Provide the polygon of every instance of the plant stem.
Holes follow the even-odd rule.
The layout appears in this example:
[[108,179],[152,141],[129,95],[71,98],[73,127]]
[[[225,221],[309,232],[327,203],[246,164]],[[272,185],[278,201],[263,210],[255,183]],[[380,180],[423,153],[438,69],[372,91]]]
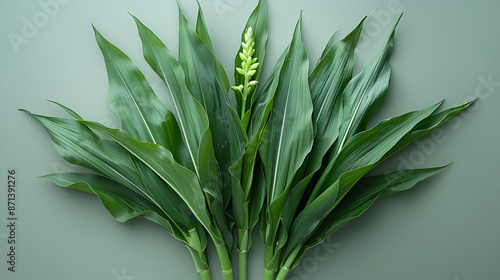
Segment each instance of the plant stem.
[[267,245],[264,249],[264,280],[274,280],[275,272],[276,271],[273,266],[272,262],[274,255],[274,248],[271,244],[271,246]]
[[276,280],[285,280],[287,276],[287,274],[291,271],[288,268],[282,267],[279,272],[277,278],[276,276]]
[[[247,275],[247,270],[248,272],[247,265],[247,256],[250,245],[251,240],[250,239],[250,230],[247,226],[243,229],[238,229],[238,248],[239,270],[239,280],[246,280],[248,276]],[[246,205],[245,203],[243,207],[247,207],[247,203]]]
[[285,280],[288,274],[291,270],[291,268],[298,254],[301,250],[302,249],[302,245],[300,244],[295,247],[295,248],[287,258],[280,269],[277,278],[276,276],[276,280]]
[[213,238],[214,242],[219,258],[221,265],[222,274],[223,280],[233,280],[233,274],[232,265],[228,252],[227,248],[224,242],[218,238]]
[[267,269],[265,269],[264,272],[264,280],[274,280],[275,272]]
[[248,89],[249,77],[248,75],[245,75],[244,88],[243,87],[242,97],[242,101],[241,114],[240,118],[243,119],[243,117],[246,112],[246,102],[248,95],[249,87]]
[[238,273],[239,271],[239,280],[247,280],[247,254],[248,252],[243,250],[239,250],[238,252],[239,264]]
[[246,112],[246,96],[242,96],[242,105],[240,115],[242,116],[239,118],[243,119],[243,117]]
[[204,270],[199,273],[200,275],[201,280],[211,280],[211,278],[210,271],[208,270]]

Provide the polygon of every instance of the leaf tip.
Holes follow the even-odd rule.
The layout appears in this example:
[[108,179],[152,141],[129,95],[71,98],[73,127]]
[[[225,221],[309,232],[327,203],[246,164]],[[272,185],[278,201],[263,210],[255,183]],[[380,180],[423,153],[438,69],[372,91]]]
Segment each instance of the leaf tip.
[[46,174],[44,175],[42,175],[35,178],[39,179],[50,179],[50,177],[54,174]]
[[398,17],[396,21],[395,26],[397,26],[402,17],[404,13],[403,11]]
[[93,27],[94,34],[97,40],[98,39],[103,38],[103,37],[97,29],[93,23],[91,23],[92,29]]
[[364,16],[358,25],[358,26],[364,24],[364,23],[368,17],[368,15]]
[[476,102],[479,98],[480,97],[476,97],[466,103],[466,105],[467,107]]

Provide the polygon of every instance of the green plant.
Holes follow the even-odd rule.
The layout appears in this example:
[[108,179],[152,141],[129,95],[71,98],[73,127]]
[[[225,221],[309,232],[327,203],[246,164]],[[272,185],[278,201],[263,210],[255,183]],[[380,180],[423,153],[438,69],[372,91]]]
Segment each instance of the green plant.
[[[121,222],[140,216],[160,226],[186,245],[191,254],[201,279],[210,279],[206,250],[209,237],[214,243],[221,263],[223,279],[233,279],[232,262],[233,242],[237,244],[239,264],[239,279],[247,279],[247,253],[251,246],[251,233],[260,218],[260,230],[265,249],[264,262],[264,276],[266,280],[285,279],[289,271],[295,267],[305,253],[347,223],[360,215],[375,201],[391,194],[411,188],[418,182],[443,170],[447,166],[412,170],[398,170],[384,176],[367,174],[390,156],[468,107],[472,102],[437,112],[441,103],[385,120],[371,128],[367,127],[368,121],[381,104],[388,90],[390,74],[389,58],[392,52],[396,23],[383,49],[366,68],[353,77],[354,53],[365,19],[345,38],[336,42],[331,38],[311,73],[301,34],[301,19],[297,24],[290,44],[279,58],[266,81],[260,82],[268,34],[266,0],[260,0],[242,34],[242,43],[235,59],[234,84],[231,88],[225,71],[215,55],[203,13],[199,6],[196,28],[192,28],[179,7],[179,55],[176,59],[158,37],[134,16],[142,43],[144,58],[168,87],[175,109],[173,114],[156,95],[142,73],[125,54],[109,42],[95,29],[95,37],[105,59],[109,82],[109,95],[111,107],[121,120],[121,129],[108,128],[99,123],[85,120],[72,110],[58,103],[53,102],[73,118],[60,118],[31,114],[46,128],[58,153],[67,161],[87,168],[96,172],[51,174],[44,176],[58,185],[96,194],[110,213]],[[229,88],[234,90],[236,102],[234,108],[229,99]],[[238,235],[233,241],[233,227]]]

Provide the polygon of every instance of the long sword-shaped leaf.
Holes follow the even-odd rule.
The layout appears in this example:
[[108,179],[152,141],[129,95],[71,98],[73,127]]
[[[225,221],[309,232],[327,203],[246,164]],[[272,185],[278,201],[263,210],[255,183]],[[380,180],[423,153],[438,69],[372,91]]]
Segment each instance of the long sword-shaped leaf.
[[[230,249],[232,245],[232,236],[230,232],[230,225],[226,222],[225,207],[229,205],[232,186],[236,187],[239,183],[238,173],[229,174],[229,167],[242,157],[246,143],[246,134],[236,114],[229,105],[227,95],[218,81],[218,76],[213,64],[217,62],[213,52],[195,32],[179,7],[179,61],[186,74],[186,84],[188,89],[199,102],[203,105],[209,119],[209,125],[213,139],[213,148],[208,147],[205,149],[213,149],[215,157],[222,173],[222,180],[209,182],[214,186],[209,192],[215,197],[212,212],[223,234]],[[209,34],[204,32],[205,40],[209,40]],[[215,173],[219,171],[215,169],[210,173]]]
[[[182,141],[179,134],[175,136],[177,124],[175,118],[168,117],[172,115],[165,105],[155,94],[143,75],[130,59],[126,55],[113,45],[106,40],[98,31],[94,29],[96,38],[105,60],[108,72],[109,86],[109,97],[111,106],[120,118],[123,129],[127,131],[135,138],[141,141],[155,143],[165,147],[176,148],[180,146],[181,150],[169,150],[173,153],[176,153],[178,158],[186,155],[181,152],[184,150]],[[149,194],[156,199],[166,201],[165,205],[171,205],[171,199],[176,197],[175,193],[150,169],[138,160],[134,159],[142,180],[147,189]],[[166,135],[167,131],[174,135]]]
[[[151,198],[158,202],[167,215],[171,217],[177,223],[189,230],[193,224],[199,224],[196,220],[185,204],[173,190],[151,170],[136,158],[132,158],[132,162],[136,169],[137,174],[141,180],[140,188]],[[168,140],[174,145],[176,141],[182,141],[182,139],[176,139],[179,135],[177,124],[175,120],[171,121],[167,119],[162,125],[167,126],[165,131],[173,131]],[[63,105],[56,102],[52,102],[64,110],[73,117],[78,120],[83,120],[77,113]],[[166,117],[170,117],[173,118],[172,114],[169,112]],[[128,153],[124,150],[125,153]]]
[[[218,225],[222,225],[221,229],[217,229],[211,225],[207,230],[216,244],[216,247],[223,266],[223,274],[228,275],[232,275],[232,270],[231,265],[226,248],[230,248],[228,230],[224,224],[225,214],[222,213],[219,201],[222,195],[219,190],[212,191],[221,186],[212,182],[219,180],[219,174],[213,171],[214,165],[210,154],[213,150],[212,137],[209,127],[209,120],[203,106],[191,95],[186,86],[185,75],[180,63],[176,60],[168,49],[155,34],[134,17],[142,41],[144,57],[148,63],[154,70],[164,81],[168,87],[175,107],[178,115],[179,125],[188,147],[198,179],[203,181],[203,190],[207,195],[209,207],[215,210]],[[203,213],[202,209],[194,209],[199,213],[195,214],[198,218],[203,220],[202,224],[207,227],[207,209],[205,208]],[[198,157],[203,155],[203,165]],[[226,244],[228,247],[221,245],[221,242]],[[208,161],[211,165],[204,165]],[[201,187],[198,182],[198,187]]]
[[326,236],[330,235],[351,220],[361,215],[368,207],[372,205],[375,201],[396,193],[410,189],[419,182],[442,171],[450,165],[440,166],[440,167],[420,169],[404,169],[388,173],[382,175],[368,176],[361,179],[346,196],[342,201],[323,223],[330,228],[326,233]]
[[113,141],[105,140],[101,139],[94,133],[84,125],[75,120],[62,118],[50,117],[39,115],[26,111],[43,125],[51,138],[55,150],[67,161],[73,164],[82,166],[98,172],[145,197],[148,195],[143,188],[141,179],[137,172],[129,153]]
[[268,228],[264,240],[266,246],[275,246],[275,238],[280,222],[285,199],[296,172],[302,164],[306,156],[310,152],[313,143],[312,106],[308,82],[308,74],[309,62],[301,38],[301,24],[299,20],[295,29],[289,51],[286,57],[274,99],[270,119],[263,133],[262,144],[259,153],[262,160],[263,168],[266,177],[267,197],[266,221]]
[[[345,172],[363,167],[370,166],[374,167],[379,163],[381,158],[421,121],[428,117],[440,106],[441,102],[424,109],[407,113],[400,116],[388,119],[381,122],[373,128],[364,132],[357,134],[349,140],[336,158],[329,163],[313,191],[310,197],[309,201],[313,200],[336,181]],[[342,199],[352,186],[351,184],[346,186],[340,186],[339,195],[339,199]]]
[[344,112],[343,121],[340,130],[339,140],[336,143],[331,154],[333,158],[345,144],[349,137],[364,129],[369,119],[380,105],[386,95],[388,88],[391,69],[390,71],[389,59],[393,49],[395,29],[401,17],[401,15],[396,22],[390,36],[383,49],[377,57],[361,72],[352,79],[346,87],[343,94]]
[[129,135],[126,131],[122,130],[109,128],[95,122],[85,121],[80,121],[85,125],[109,137],[115,141],[144,163],[166,182],[182,199],[204,227],[209,231],[214,230],[211,226],[211,219],[206,207],[204,194],[198,180],[196,174],[178,164],[173,158],[172,154],[162,146],[151,143],[138,141]]
[[[190,170],[183,167],[176,162],[170,152],[162,146],[146,142],[141,142],[131,137],[126,131],[108,128],[98,123],[92,122],[82,122],[85,124],[109,137],[121,145],[150,168],[168,184],[183,200],[198,220],[204,227],[210,235],[215,244],[221,262],[222,272],[225,279],[232,279],[232,269],[229,252],[229,246],[219,227],[214,223],[212,223],[212,216],[207,205],[207,201],[205,197],[206,188],[202,188],[198,176]],[[209,141],[209,137],[201,141]]]
[[136,22],[142,43],[144,58],[157,74],[164,80],[167,85],[173,101],[177,114],[179,123],[179,127],[185,139],[190,156],[197,174],[198,174],[198,156],[199,146],[204,133],[208,130],[208,119],[203,108],[192,96],[190,92],[186,88],[184,72],[178,62],[173,56],[169,50],[154,33],[141,23],[136,17],[132,16]]
[[[230,165],[240,158],[246,144],[245,133],[242,129],[240,121],[233,117],[235,112],[229,106],[227,97],[223,89],[218,82],[218,76],[216,71],[214,71],[214,64],[217,60],[210,48],[205,42],[210,41],[208,31],[203,32],[203,38],[198,37],[179,7],[179,23],[180,27],[179,40],[179,61],[186,74],[186,84],[188,89],[193,95],[203,106],[208,115],[210,128],[213,137],[215,154],[218,162],[223,172],[227,171]],[[205,26],[203,16],[199,15],[198,26]],[[206,27],[202,28],[199,29],[206,30]]]
[[[164,214],[171,217],[178,224],[184,228],[190,228],[196,221],[183,201],[173,192],[165,188],[165,184],[159,185],[153,185],[145,186],[142,174],[128,152],[115,142],[101,139],[83,124],[76,120],[60,118],[48,117],[29,113],[34,117],[44,126],[52,139],[53,145],[57,152],[68,162],[88,168],[102,174],[146,199],[164,211]],[[164,189],[156,190],[154,187],[161,187]]]
[[[438,112],[433,112],[431,115],[420,122],[409,132],[379,160],[379,163],[385,160],[389,157],[395,153],[429,132],[433,130],[471,105],[475,100]],[[303,194],[303,190],[299,189],[300,185],[298,185],[290,192],[286,207],[286,212],[290,212],[291,205],[288,205],[292,203],[296,200],[300,201]],[[297,204],[300,202],[294,202]]]
[[108,74],[109,86],[109,98],[111,107],[121,119],[122,128],[127,131],[134,137],[143,141],[164,145],[168,142],[168,137],[163,130],[162,123],[169,111],[163,102],[157,97],[141,72],[125,54],[107,40],[94,28],[95,37],[104,57]]
[[312,128],[312,105],[307,78],[308,68],[308,60],[301,39],[300,20],[296,27],[290,49],[285,61],[286,65],[282,69],[282,74],[274,98],[272,110],[269,121],[264,131],[260,153],[264,165],[269,193],[268,197],[271,202],[281,195],[290,183],[295,173],[312,147],[313,133]]
[[[291,264],[290,256],[293,259],[297,251],[312,234],[321,227],[321,222],[343,199],[355,184],[360,179],[377,165],[382,157],[406,134],[420,122],[432,114],[440,104],[440,103],[421,110],[412,112],[393,118],[383,121],[372,129],[353,136],[335,160],[330,163],[322,175],[318,184],[311,195],[304,209],[298,216],[310,222],[308,228],[301,227],[297,224],[292,225],[292,230],[290,239],[291,245],[285,250],[285,257],[288,259],[285,264],[288,268]],[[318,213],[315,205],[321,205],[319,209],[323,209],[324,213]]]
[[165,117],[165,121],[161,123],[164,131],[168,136],[167,142],[162,145],[170,151],[171,151],[176,161],[183,166],[188,168],[193,171],[195,171],[191,157],[188,149],[182,137],[183,137],[177,121],[173,113],[169,111]]
[[[182,228],[189,232],[193,225],[190,219],[192,215],[182,201],[176,199],[178,196],[171,195],[166,197],[166,200],[162,200],[163,197],[153,197],[149,191],[149,189],[145,187],[136,167],[128,152],[114,142],[106,140],[102,140],[84,125],[75,120],[58,118],[54,118],[37,115],[29,113],[43,124],[52,140],[55,149],[64,159],[71,163],[86,167],[102,174],[129,189],[140,197],[152,203],[156,208],[161,209],[163,217],[168,217]],[[199,234],[197,238],[201,239],[192,246],[197,252],[190,250],[197,264],[201,268],[206,265],[206,260],[203,256],[203,251],[206,246],[206,238],[203,234]],[[153,214],[147,214],[150,218],[160,222],[155,218]],[[181,238],[177,230],[175,230],[175,236]],[[75,117],[79,117],[76,113],[71,115]],[[196,221],[194,227],[198,227]],[[202,232],[201,227],[197,230]]]
[[305,243],[297,254],[289,259],[282,262],[288,262],[288,268],[292,269],[298,265],[301,258],[306,252],[321,242],[327,237],[351,221],[358,217],[372,205],[375,201],[392,194],[412,188],[419,182],[428,178],[440,172],[449,165],[433,168],[406,170],[401,170],[383,175],[369,176],[359,180],[353,188],[342,201],[322,222],[320,227],[309,240]]
[[324,53],[322,58],[319,63],[313,71],[309,78],[309,82],[313,105],[313,125],[315,132],[315,136],[314,145],[306,160],[306,164],[302,165],[295,180],[291,194],[287,201],[285,213],[283,217],[285,227],[289,227],[292,221],[295,216],[295,212],[308,185],[314,175],[321,166],[323,158],[338,136],[343,114],[342,107],[341,94],[343,90],[352,77],[352,73],[354,64],[354,51],[358,41],[365,19],[363,19],[353,31],[342,40],[329,47]]
[[129,132],[134,137],[143,141],[159,144],[164,146],[172,152],[175,159],[188,168],[193,169],[193,165],[190,162],[186,147],[183,141],[179,131],[177,122],[165,105],[156,95],[144,76],[131,60],[121,51],[104,38],[95,28],[94,30],[96,39],[104,57],[108,74],[109,86],[109,93],[110,105],[119,117],[120,117],[123,129]]
[[[416,170],[402,170],[381,176],[374,176],[361,179],[345,196],[335,208],[336,209],[325,218],[314,214],[314,208],[312,203],[298,216],[304,216],[303,220],[307,220],[310,225],[318,218],[325,220],[320,222],[317,230],[304,248],[299,249],[308,237],[304,232],[310,232],[307,227],[298,227],[299,230],[292,230],[285,257],[282,266],[287,267],[292,267],[296,266],[304,252],[316,245],[329,235],[353,219],[357,217],[371,205],[376,200],[398,191],[406,190],[414,185],[419,181],[424,179],[444,169],[446,166],[436,168]],[[473,101],[461,105],[438,112],[434,112],[430,115],[421,121],[382,157],[375,165],[379,163],[408,144],[440,125],[469,106]],[[324,200],[322,205],[328,208],[328,201],[323,199],[325,192],[313,202],[317,204]],[[335,185],[326,190],[337,190]]]
[[180,49],[179,54],[179,61],[186,74],[186,84],[189,90],[193,95],[203,106],[208,115],[210,128],[212,132],[216,157],[221,168],[225,173],[231,165],[242,156],[243,150],[246,144],[246,138],[245,133],[242,129],[239,119],[234,117],[235,113],[229,105],[227,97],[223,89],[217,81],[219,80],[217,73],[214,69],[214,64],[217,60],[211,48],[211,44],[205,42],[210,42],[210,38],[204,22],[203,14],[200,7],[197,27],[205,31],[202,38],[195,32],[187,20],[179,6],[179,23],[180,27],[179,40]]
[[289,236],[286,245],[286,249],[284,252],[283,256],[285,260],[289,258],[291,254],[299,248],[314,232],[326,215],[333,209],[339,188],[339,181],[336,181],[333,185],[324,192],[316,199],[307,205],[295,218],[292,225],[289,230]]
[[354,63],[354,50],[356,46],[364,24],[365,17],[354,30],[342,40],[334,44],[328,51],[309,77],[309,81],[313,106],[313,122],[315,134],[315,143],[313,149],[308,157],[308,162],[309,170],[315,170],[323,157],[338,136],[340,124],[340,120],[343,112],[340,107],[335,106],[341,103],[340,96],[345,87],[351,79]]
[[458,114],[467,108],[475,102],[475,98],[474,100],[465,103],[454,107],[449,108],[439,112],[435,112],[431,115],[422,121],[418,124],[406,135],[387,153],[384,156],[381,160],[382,161],[386,159],[395,153],[426,134],[439,126],[445,122]]
[[[211,51],[214,57],[215,58],[215,54],[210,36],[204,14],[201,6],[198,0],[197,0],[198,8],[198,14],[196,24],[196,32],[198,36],[202,39],[205,44]],[[226,73],[221,63],[217,59],[214,59],[215,75],[216,73],[217,80],[223,89],[226,94],[227,99],[227,94],[229,90],[229,81]]]

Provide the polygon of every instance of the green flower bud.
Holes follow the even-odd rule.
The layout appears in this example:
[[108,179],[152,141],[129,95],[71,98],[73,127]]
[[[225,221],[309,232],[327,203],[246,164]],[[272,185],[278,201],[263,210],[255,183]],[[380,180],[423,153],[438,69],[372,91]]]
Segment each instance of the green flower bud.
[[253,38],[253,31],[252,27],[249,27],[246,32],[244,38],[245,36],[245,41],[248,41]]
[[238,91],[242,92],[243,88],[243,85],[239,85],[241,86],[231,86],[231,87],[234,91]]
[[254,81],[256,80],[250,82],[249,81],[248,86],[254,86],[258,84],[258,81]]
[[236,68],[237,72],[242,75],[246,75],[247,73],[241,68]]

